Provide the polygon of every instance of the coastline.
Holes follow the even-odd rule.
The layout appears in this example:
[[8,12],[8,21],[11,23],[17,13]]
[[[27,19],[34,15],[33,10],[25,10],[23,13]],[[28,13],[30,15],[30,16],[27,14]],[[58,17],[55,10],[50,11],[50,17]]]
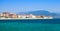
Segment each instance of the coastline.
[[18,20],[27,19],[48,19],[46,18],[0,18],[0,20],[12,20],[10,19],[14,20]]

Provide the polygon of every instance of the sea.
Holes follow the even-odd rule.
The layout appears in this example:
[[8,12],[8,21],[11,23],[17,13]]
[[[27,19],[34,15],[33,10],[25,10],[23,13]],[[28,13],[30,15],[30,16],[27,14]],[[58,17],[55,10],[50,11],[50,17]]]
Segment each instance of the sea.
[[60,19],[24,19],[16,20],[18,19],[14,20],[0,20],[0,31],[60,31]]

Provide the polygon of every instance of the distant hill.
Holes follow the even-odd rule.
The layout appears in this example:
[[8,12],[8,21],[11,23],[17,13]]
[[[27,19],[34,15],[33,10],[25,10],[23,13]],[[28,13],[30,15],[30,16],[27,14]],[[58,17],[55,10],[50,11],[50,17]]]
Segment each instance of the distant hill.
[[18,14],[28,14],[39,15],[51,16],[53,16],[55,18],[60,18],[60,14],[52,13],[48,11],[44,10],[37,10],[37,11],[25,12],[21,12]]

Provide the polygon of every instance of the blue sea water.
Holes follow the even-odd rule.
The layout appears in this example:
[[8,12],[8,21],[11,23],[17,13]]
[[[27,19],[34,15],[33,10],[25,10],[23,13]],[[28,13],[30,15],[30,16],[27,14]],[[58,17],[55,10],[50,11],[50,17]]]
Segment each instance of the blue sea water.
[[24,19],[26,20],[0,20],[0,31],[60,31],[60,19],[29,19],[31,20],[27,19],[28,20]]

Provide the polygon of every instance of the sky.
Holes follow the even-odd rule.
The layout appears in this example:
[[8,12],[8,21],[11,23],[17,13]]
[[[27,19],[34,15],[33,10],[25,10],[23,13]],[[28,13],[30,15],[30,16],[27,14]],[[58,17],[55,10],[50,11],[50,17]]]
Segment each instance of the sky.
[[35,11],[40,10],[44,10],[55,13],[60,13],[60,0],[0,0],[0,12],[11,12],[11,13],[24,12]]

